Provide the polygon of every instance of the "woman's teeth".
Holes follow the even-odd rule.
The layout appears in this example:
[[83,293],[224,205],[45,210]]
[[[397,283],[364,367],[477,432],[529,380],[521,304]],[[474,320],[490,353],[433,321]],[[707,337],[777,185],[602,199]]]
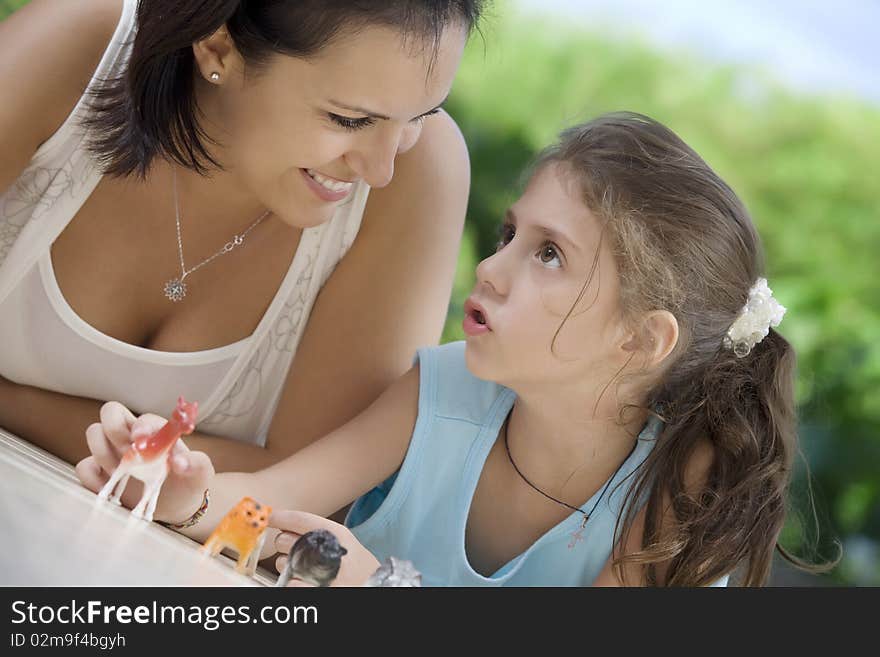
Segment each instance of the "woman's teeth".
[[334,180],[326,177],[311,169],[305,169],[311,178],[330,191],[335,192],[340,192],[349,190],[353,185],[353,183]]

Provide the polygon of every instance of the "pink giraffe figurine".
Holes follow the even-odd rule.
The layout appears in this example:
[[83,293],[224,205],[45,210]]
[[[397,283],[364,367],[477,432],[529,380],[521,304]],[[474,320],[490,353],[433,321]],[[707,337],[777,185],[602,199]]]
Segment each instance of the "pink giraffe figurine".
[[169,421],[156,433],[140,437],[132,443],[108,481],[98,494],[98,499],[107,500],[116,487],[116,492],[110,500],[118,504],[131,475],[145,484],[141,500],[132,510],[132,515],[151,522],[161,488],[170,468],[170,457],[173,446],[182,435],[189,435],[194,431],[198,408],[198,402],[187,403],[181,395]]

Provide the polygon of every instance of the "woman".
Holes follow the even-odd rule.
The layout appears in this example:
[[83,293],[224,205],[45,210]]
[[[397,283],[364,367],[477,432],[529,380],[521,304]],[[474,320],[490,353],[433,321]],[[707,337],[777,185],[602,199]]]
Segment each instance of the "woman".
[[35,0],[0,25],[0,138],[4,145],[0,173],[0,359],[0,425],[70,462],[127,445],[136,413],[170,414],[178,394],[199,401],[200,424],[187,444],[208,454],[218,470],[255,470],[278,461],[355,416],[408,367],[417,347],[438,342],[445,317],[467,201],[469,170],[466,148],[454,121],[440,109],[450,90],[465,42],[480,12],[480,0],[373,2],[286,0],[90,0],[86,4]]

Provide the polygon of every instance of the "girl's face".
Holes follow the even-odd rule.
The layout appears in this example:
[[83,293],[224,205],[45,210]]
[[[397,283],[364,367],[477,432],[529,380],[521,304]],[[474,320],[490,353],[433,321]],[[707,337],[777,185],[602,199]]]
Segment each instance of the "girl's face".
[[[231,67],[219,85],[204,82],[202,95],[208,110],[208,132],[222,143],[221,160],[241,185],[288,224],[300,227],[314,226],[330,219],[338,206],[349,198],[353,183],[361,180],[373,187],[383,187],[391,182],[396,156],[412,147],[419,138],[423,123],[429,120],[449,94],[466,39],[466,28],[453,22],[443,30],[435,60],[431,63],[432,48],[417,41],[403,43],[401,34],[392,28],[368,27],[353,35],[340,37],[309,60],[275,54],[260,75],[246,78],[243,62],[235,50],[230,57]],[[211,76],[202,60],[203,74]]]
[[603,239],[600,222],[579,199],[578,187],[562,166],[556,163],[542,167],[529,183],[522,197],[507,211],[495,254],[482,261],[476,269],[477,284],[465,304],[466,362],[471,372],[480,378],[493,380],[520,392],[526,387],[551,383],[574,384],[582,391],[584,383],[605,386],[620,367],[620,347],[624,330],[619,311],[619,285],[616,265],[607,239]]

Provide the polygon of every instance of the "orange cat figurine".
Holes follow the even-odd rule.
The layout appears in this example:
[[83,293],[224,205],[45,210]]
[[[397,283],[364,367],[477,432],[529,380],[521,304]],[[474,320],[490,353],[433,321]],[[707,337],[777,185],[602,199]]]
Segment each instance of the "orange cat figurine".
[[155,433],[140,437],[134,441],[122,457],[119,464],[108,481],[98,494],[99,499],[106,500],[117,489],[111,500],[118,504],[130,477],[133,477],[145,483],[141,499],[131,512],[134,516],[151,522],[161,488],[170,468],[169,461],[173,446],[182,435],[189,435],[194,431],[198,409],[198,402],[187,403],[181,395],[169,421]]
[[203,552],[215,556],[225,548],[233,548],[238,554],[236,570],[242,574],[253,575],[255,571],[263,545],[271,507],[262,504],[249,497],[244,497],[227,514],[217,526],[201,548]]

